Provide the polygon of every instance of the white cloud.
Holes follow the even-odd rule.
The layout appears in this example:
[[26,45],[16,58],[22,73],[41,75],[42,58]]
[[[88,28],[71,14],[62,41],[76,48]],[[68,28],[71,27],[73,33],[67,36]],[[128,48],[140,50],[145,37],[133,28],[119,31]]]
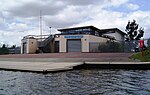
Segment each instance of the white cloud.
[[17,23],[13,22],[14,23],[9,24],[9,28],[8,26],[9,30],[15,31],[19,31],[17,32],[25,30],[28,28],[26,24],[21,23]]
[[[141,26],[145,28],[145,37],[150,37],[150,33],[147,32],[150,31],[149,24],[150,26],[150,11],[140,11],[140,6],[136,5],[136,3],[133,4],[128,1],[130,0],[39,0],[37,3],[37,0],[9,0],[9,2],[6,0],[1,0],[0,3],[0,26],[1,30],[0,31],[0,43],[4,43],[12,45],[15,44],[20,45],[21,40],[23,36],[30,35],[40,35],[39,22],[39,16],[40,10],[42,10],[43,18],[43,34],[49,34],[50,31],[49,27],[52,27],[52,33],[58,33],[57,28],[64,28],[78,26],[93,25],[99,28],[109,28],[116,27],[124,31],[128,20],[132,20],[135,19]],[[118,12],[111,10],[111,8],[119,8],[124,5],[131,9],[135,11],[126,13],[122,12]],[[108,11],[107,8],[110,8]]]
[[45,21],[47,21],[46,24],[46,25],[57,28],[60,27],[58,28],[63,27],[67,27],[72,25],[77,24],[81,22],[86,20],[89,15],[88,11],[85,11],[85,9],[88,10],[88,9],[87,7],[75,6],[71,6],[69,7],[68,7],[60,12],[59,14],[52,16],[44,16]]
[[132,13],[131,13],[128,15],[126,16],[130,19],[135,19],[140,26],[138,27],[143,27],[145,32],[144,37],[146,38],[150,38],[150,32],[149,34],[150,28],[149,26],[150,24],[149,20],[150,22],[150,11],[136,11]]
[[21,40],[21,39],[23,36],[23,32],[16,32],[6,31],[8,32],[4,31],[0,31],[0,39],[1,37],[0,41],[1,45],[4,44],[8,44],[10,46],[14,45],[18,45],[19,47]]
[[124,31],[127,24],[128,20],[132,20],[135,19],[139,25],[139,29],[141,27],[143,27],[145,31],[145,35],[144,36],[145,38],[149,38],[150,36],[150,32],[149,34],[150,28],[149,29],[150,21],[149,23],[150,19],[150,11],[144,11],[146,12],[140,11],[136,11],[128,14],[117,12],[100,10],[100,12],[96,14],[95,13],[93,17],[92,15],[92,20],[91,20],[84,22],[80,23],[74,26],[77,26],[92,25],[93,25],[101,29],[104,28],[110,28],[115,27],[121,29],[123,31]]
[[140,8],[139,5],[135,4],[133,4],[129,3],[128,5],[127,3],[127,7],[132,10],[136,10]]
[[92,19],[88,21],[78,24],[81,25],[93,25],[101,29],[106,28],[110,28],[119,27],[120,29],[120,26],[122,30],[123,28],[122,27],[124,26],[125,22],[124,24],[125,20],[123,20],[124,18],[123,19],[124,14],[123,13],[108,11],[104,10],[100,10],[100,12],[99,13],[95,13],[95,14],[91,16]]
[[122,5],[127,3],[129,0],[104,0],[104,4],[103,5],[104,7],[108,7],[113,6],[114,7],[118,7]]
[[112,4],[112,5],[117,6],[119,6],[128,2],[130,0],[110,0]]

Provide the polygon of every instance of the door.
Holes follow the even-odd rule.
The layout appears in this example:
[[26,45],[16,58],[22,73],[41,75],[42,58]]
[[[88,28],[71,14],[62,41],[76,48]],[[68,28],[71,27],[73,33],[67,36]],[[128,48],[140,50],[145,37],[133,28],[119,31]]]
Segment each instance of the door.
[[25,43],[27,42],[23,43],[23,54],[26,54],[27,52],[27,43]]
[[67,52],[81,52],[81,39],[68,39],[67,42]]
[[59,53],[59,41],[55,41],[55,53]]

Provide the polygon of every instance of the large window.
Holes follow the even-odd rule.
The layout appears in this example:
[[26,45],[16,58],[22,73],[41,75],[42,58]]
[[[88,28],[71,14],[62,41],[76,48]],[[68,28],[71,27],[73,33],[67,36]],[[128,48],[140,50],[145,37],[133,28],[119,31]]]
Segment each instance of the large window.
[[82,29],[73,29],[62,31],[61,30],[61,34],[66,34],[64,35],[70,34],[68,35],[73,34],[95,34],[93,30],[90,28],[84,28]]

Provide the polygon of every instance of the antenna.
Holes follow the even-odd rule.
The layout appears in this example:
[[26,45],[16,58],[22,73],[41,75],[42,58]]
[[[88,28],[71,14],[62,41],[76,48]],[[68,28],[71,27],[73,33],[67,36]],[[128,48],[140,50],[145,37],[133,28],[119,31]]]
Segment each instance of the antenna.
[[40,30],[41,40],[42,42],[42,11],[40,9]]

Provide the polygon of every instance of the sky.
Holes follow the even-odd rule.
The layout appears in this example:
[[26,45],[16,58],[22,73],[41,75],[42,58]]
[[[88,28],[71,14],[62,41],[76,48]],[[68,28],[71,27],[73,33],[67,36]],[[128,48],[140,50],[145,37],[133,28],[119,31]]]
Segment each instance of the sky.
[[[134,18],[139,25],[139,27],[143,27],[145,32],[144,37],[145,38],[149,38],[150,36],[150,4],[149,0],[0,0],[0,45],[5,44],[9,46],[15,45],[20,46],[21,44],[21,40],[24,36],[31,35],[40,35],[40,12],[41,10],[42,18],[42,31],[44,35],[50,35],[50,30],[53,34],[58,33],[57,29],[64,28],[76,27],[83,26],[87,26],[92,25],[100,29],[113,28],[118,28],[123,31],[125,32],[125,28],[129,20],[132,21]],[[51,27],[51,30],[50,29],[49,27]]]

